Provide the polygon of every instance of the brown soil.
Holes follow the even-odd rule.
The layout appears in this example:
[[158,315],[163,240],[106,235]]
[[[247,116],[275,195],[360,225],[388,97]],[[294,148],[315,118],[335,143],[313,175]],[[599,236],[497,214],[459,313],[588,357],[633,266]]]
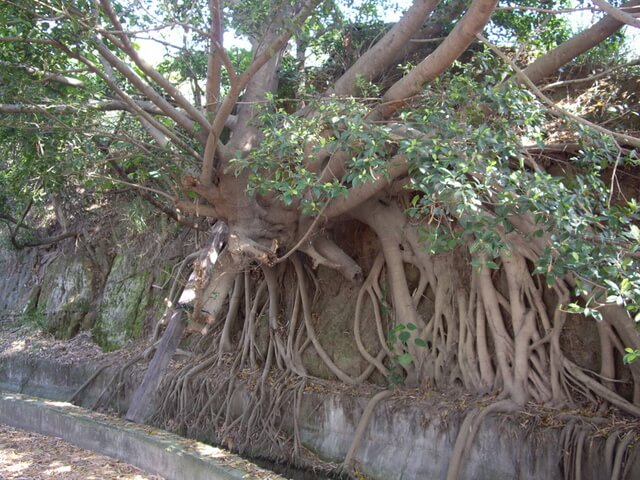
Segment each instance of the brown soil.
[[82,449],[56,438],[23,431],[5,426],[0,424],[0,480],[44,480],[54,479],[77,480],[100,480],[105,479],[138,480],[162,480],[162,477],[148,474],[128,464]]

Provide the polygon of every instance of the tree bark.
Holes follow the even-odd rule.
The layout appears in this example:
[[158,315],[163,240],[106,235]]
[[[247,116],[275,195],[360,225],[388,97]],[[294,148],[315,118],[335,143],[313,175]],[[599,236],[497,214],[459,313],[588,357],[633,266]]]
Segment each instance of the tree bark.
[[[546,77],[551,75],[556,72],[559,68],[590,49],[594,47],[618,31],[625,24],[609,15],[608,15],[588,29],[571,38],[546,54],[536,60],[522,71],[533,83],[538,83]],[[622,6],[626,7],[632,7],[640,5],[640,0],[631,0]]]

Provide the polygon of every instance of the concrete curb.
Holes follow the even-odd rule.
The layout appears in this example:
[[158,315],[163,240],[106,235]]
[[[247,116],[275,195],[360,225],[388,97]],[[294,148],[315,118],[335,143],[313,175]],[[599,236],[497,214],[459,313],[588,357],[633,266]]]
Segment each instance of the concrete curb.
[[65,402],[50,401],[15,393],[0,391],[0,423],[17,428],[60,438],[79,447],[115,458],[152,473],[160,475],[169,480],[235,480],[244,479],[285,480],[281,476],[257,466],[227,451],[198,442],[186,439],[155,428],[130,423],[118,418],[111,417],[87,410]]

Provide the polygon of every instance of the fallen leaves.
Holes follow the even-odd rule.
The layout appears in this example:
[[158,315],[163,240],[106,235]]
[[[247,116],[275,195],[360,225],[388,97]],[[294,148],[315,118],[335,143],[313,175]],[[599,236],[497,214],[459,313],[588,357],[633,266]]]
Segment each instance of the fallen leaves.
[[162,480],[162,477],[148,474],[128,464],[82,449],[58,439],[24,431],[0,425],[0,480],[45,480],[54,479],[77,480],[102,480],[107,479],[130,480]]

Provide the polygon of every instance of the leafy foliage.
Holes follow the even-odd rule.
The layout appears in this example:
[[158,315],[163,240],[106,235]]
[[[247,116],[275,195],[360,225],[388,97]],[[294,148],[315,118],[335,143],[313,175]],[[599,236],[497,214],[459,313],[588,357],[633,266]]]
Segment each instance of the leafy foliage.
[[[317,95],[391,27],[380,14],[381,1],[326,1],[295,34],[279,65],[279,86],[257,107],[251,124],[260,131],[260,146],[236,153],[233,168],[248,176],[248,194],[279,200],[285,206],[311,216],[361,186],[389,177],[390,158],[407,163],[405,212],[419,228],[423,242],[431,255],[466,248],[475,268],[499,269],[501,260],[513,247],[508,238],[514,232],[527,240],[544,242],[547,249],[532,268],[551,286],[557,278],[571,277],[576,288],[567,310],[598,318],[603,303],[620,303],[640,320],[640,228],[640,204],[615,190],[616,173],[639,164],[634,152],[622,149],[608,136],[552,117],[530,92],[509,80],[512,74],[488,52],[474,45],[463,60],[433,82],[390,120],[370,121],[385,85],[359,79],[360,99]],[[16,1],[0,5],[0,35],[20,40],[2,43],[0,51],[0,103],[33,106],[29,112],[0,117],[0,194],[4,216],[17,216],[31,205],[43,208],[53,195],[62,195],[69,204],[96,199],[125,185],[141,185],[149,191],[177,193],[182,175],[194,173],[201,166],[171,143],[161,147],[137,117],[128,114],[99,112],[89,107],[112,100],[118,88],[134,101],[148,101],[120,70],[103,74],[94,32],[106,15],[96,13],[93,1]],[[114,2],[114,8],[126,28],[144,35],[167,28],[181,29],[184,45],[171,51],[157,69],[201,109],[207,73],[209,13],[207,1],[183,0],[175,2],[142,0],[129,4]],[[568,19],[543,10],[569,7],[570,1],[549,2],[506,2],[488,27],[489,35],[520,60],[554,48],[571,34]],[[271,37],[292,26],[287,21],[275,24],[274,10],[294,13],[296,1],[241,0],[225,7],[225,24],[258,45],[267,31]],[[579,149],[554,171],[539,167],[546,159],[532,156],[531,149],[542,149],[560,133],[579,138]],[[613,90],[602,88],[599,108],[588,112],[596,121],[613,121],[634,111],[633,94],[612,105]],[[569,67],[579,70],[587,65],[621,61],[622,35],[618,33]],[[197,127],[192,133],[165,116],[157,117],[158,126],[167,128],[197,156],[203,148]],[[252,52],[233,46],[225,52],[238,73],[244,72],[252,61]],[[145,83],[154,84],[142,66],[133,64],[111,38],[104,41]],[[322,178],[322,169],[338,155],[349,155],[339,179]],[[407,346],[413,328],[400,324],[389,341]],[[133,202],[129,221],[138,229],[145,229],[143,207]],[[435,17],[441,32],[449,32],[458,15]],[[76,85],[48,80],[47,74],[67,75]],[[230,77],[225,71],[222,91],[230,91]],[[402,365],[410,360],[404,350],[395,360]],[[443,10],[458,2],[443,2]],[[155,94],[166,95],[158,85]]]
[[[558,278],[571,274],[576,278],[576,293],[589,297],[588,305],[572,303],[569,310],[600,318],[598,307],[609,301],[625,305],[633,313],[639,313],[640,291],[637,256],[639,249],[639,207],[634,199],[615,201],[605,175],[614,168],[638,164],[633,152],[622,154],[611,138],[581,126],[562,124],[561,128],[575,131],[581,147],[573,159],[564,177],[531,168],[531,157],[522,147],[523,142],[541,148],[550,132],[544,128],[551,120],[540,103],[525,90],[506,80],[510,74],[487,53],[480,53],[470,62],[443,76],[417,101],[399,115],[403,135],[395,122],[379,124],[365,121],[369,106],[357,99],[328,99],[313,105],[318,113],[314,118],[295,116],[274,107],[264,110],[260,118],[265,132],[261,146],[235,163],[238,168],[251,170],[249,188],[251,194],[277,194],[287,206],[298,201],[309,215],[333,199],[344,195],[352,188],[374,180],[387,169],[389,154],[405,156],[409,164],[411,201],[406,212],[421,226],[423,239],[430,253],[437,254],[464,245],[473,257],[473,265],[498,269],[501,255],[509,250],[506,235],[519,229],[511,222],[514,216],[528,215],[534,221],[532,231],[519,231],[526,238],[546,238],[548,246],[534,269],[551,285]],[[318,183],[318,176],[308,169],[308,159],[320,150],[330,152],[350,151],[352,156],[341,182]]]

